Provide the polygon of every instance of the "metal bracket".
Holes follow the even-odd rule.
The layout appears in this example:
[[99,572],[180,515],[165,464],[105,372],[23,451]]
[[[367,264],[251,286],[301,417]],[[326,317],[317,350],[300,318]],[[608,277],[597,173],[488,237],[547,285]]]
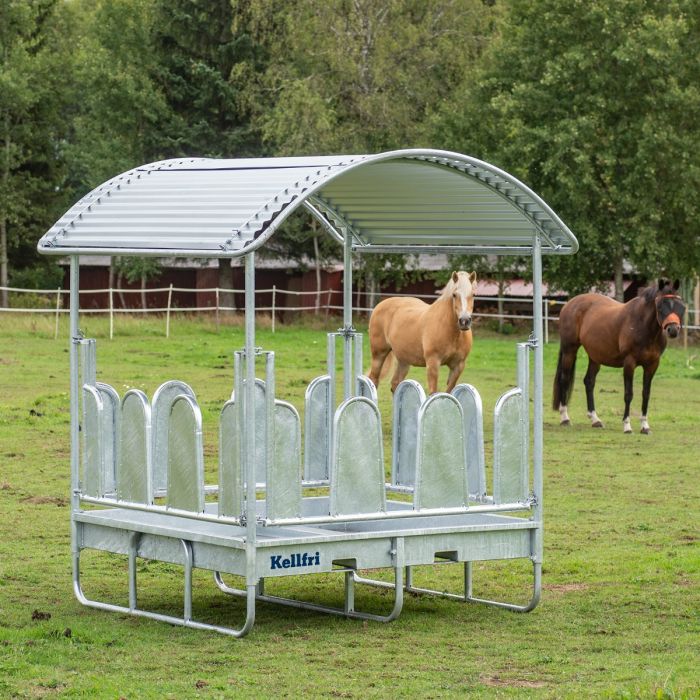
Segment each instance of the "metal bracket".
[[532,333],[531,333],[526,343],[530,349],[534,349],[539,346],[539,341],[534,332]]
[[337,333],[342,335],[344,338],[348,338],[356,336],[358,334],[356,329],[351,325],[350,326],[346,326],[337,330]]

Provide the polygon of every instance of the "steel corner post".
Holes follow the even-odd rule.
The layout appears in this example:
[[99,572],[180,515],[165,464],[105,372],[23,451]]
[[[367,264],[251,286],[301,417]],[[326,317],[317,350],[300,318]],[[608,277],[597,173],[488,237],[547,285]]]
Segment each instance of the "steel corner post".
[[543,394],[544,355],[542,306],[542,252],[540,234],[535,234],[533,244],[533,330],[535,341],[534,353],[535,357],[534,367],[533,464],[533,488],[535,499],[535,503],[533,507],[533,519],[538,520],[540,525],[532,535],[535,539],[534,556],[535,567],[541,567],[543,556],[543,527],[544,519],[543,496],[543,451],[544,447],[543,432],[543,413],[544,409]]

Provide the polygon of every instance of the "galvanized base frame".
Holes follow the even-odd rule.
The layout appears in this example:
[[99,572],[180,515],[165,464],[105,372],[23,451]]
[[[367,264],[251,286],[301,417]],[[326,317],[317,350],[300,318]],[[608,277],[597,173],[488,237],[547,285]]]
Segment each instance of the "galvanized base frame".
[[[521,605],[475,597],[472,593],[473,588],[472,567],[473,561],[463,562],[464,568],[464,593],[460,594],[413,586],[412,567],[406,567],[404,588],[405,592],[416,594],[431,595],[464,602],[480,603],[521,613],[530,612],[538,605],[541,595],[541,579],[542,563],[532,561],[533,567],[532,596],[527,604]],[[359,576],[353,572],[355,582],[382,588],[394,588],[398,584]]]
[[[358,619],[386,622],[396,619],[402,611],[405,592],[439,595],[466,602],[480,602],[522,612],[533,609],[539,600],[541,564],[534,562],[533,594],[530,603],[524,606],[475,598],[471,593],[471,563],[478,559],[497,559],[534,558],[534,535],[538,524],[523,518],[498,514],[463,514],[451,516],[420,516],[392,521],[375,520],[359,522],[337,520],[323,525],[288,527],[258,527],[255,548],[246,545],[246,528],[230,524],[196,520],[169,514],[113,508],[77,511],[73,519],[78,546],[73,555],[73,579],[75,595],[86,606],[239,637],[248,633],[254,624],[256,603],[263,602]],[[140,557],[181,565],[183,569],[183,614],[179,617],[141,609],[137,603],[136,559]],[[92,549],[128,556],[129,606],[89,599],[82,590],[80,571],[82,549]],[[246,599],[246,618],[240,629],[197,621],[192,618],[192,572],[195,567],[212,571],[216,585],[223,593]],[[264,590],[265,578],[330,572],[341,573],[345,579],[343,607],[334,607],[268,594]],[[413,586],[412,567],[443,561],[463,562],[465,572],[465,593],[459,595]],[[356,609],[354,591],[355,583],[393,589],[394,599],[391,610],[385,616]],[[361,577],[358,570],[389,569],[395,574],[393,583]],[[225,574],[241,575],[246,581],[244,589],[231,586],[224,581]],[[318,508],[318,499],[309,498],[306,510]],[[209,511],[216,509],[216,504],[207,504]],[[264,512],[264,502],[258,502],[258,508]]]

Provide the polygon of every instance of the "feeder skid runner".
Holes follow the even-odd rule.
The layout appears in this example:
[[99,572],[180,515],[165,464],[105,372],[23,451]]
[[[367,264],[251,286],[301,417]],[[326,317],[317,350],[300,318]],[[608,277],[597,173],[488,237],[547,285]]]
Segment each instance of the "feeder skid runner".
[[[409,149],[371,156],[226,160],[192,159],[150,164],[107,182],[69,210],[38,244],[42,253],[71,255],[71,452],[73,584],[76,596],[84,605],[241,637],[251,630],[259,600],[355,618],[390,622],[401,613],[405,590],[529,612],[540,597],[542,556],[542,347],[541,254],[575,253],[576,239],[551,209],[525,185],[495,167],[460,154]],[[515,348],[513,383],[493,407],[493,462],[488,478],[484,450],[483,403],[477,387],[459,383],[452,392],[427,395],[419,383],[407,379],[398,385],[392,399],[391,436],[384,437],[376,387],[363,372],[362,335],[352,327],[352,252],[412,252],[416,250],[531,255],[535,293],[533,335]],[[181,379],[166,380],[150,397],[135,388],[120,396],[114,387],[97,380],[97,346],[78,332],[79,256],[98,251],[124,255],[227,256],[245,259],[245,347],[233,353],[233,388],[219,415],[217,484],[205,483],[202,415],[194,388]],[[304,206],[344,248],[343,328],[327,334],[327,372],[309,382],[304,398],[303,425],[298,409],[278,395],[274,352],[255,346],[255,252],[292,211]],[[136,562],[140,557],[180,565],[183,573],[183,614],[156,613],[139,606]],[[483,599],[473,595],[473,561],[529,559],[533,586],[521,603]],[[128,556],[128,606],[89,598],[81,587],[81,553],[88,548]],[[246,599],[244,619],[238,628],[198,621],[192,617],[193,568],[209,570],[222,593]],[[335,607],[273,595],[265,591],[265,579],[334,572],[345,579],[343,602]],[[464,588],[451,594],[414,585],[414,568],[439,563],[462,565]],[[359,584],[392,589],[394,599],[381,614],[356,609],[354,591]],[[392,570],[392,581],[369,577],[367,571]],[[103,222],[123,220],[123,234]],[[405,229],[407,201],[415,224]],[[190,209],[209,222],[198,228]]]

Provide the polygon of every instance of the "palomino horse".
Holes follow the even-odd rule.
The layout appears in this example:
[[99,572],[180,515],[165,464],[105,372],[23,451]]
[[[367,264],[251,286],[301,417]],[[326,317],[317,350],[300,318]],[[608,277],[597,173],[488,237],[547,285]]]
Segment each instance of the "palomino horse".
[[453,272],[450,280],[439,298],[430,305],[414,297],[393,297],[380,302],[372,312],[369,325],[369,332],[372,360],[369,378],[378,386],[383,366],[392,353],[398,362],[391,383],[392,392],[406,376],[411,366],[426,366],[429,394],[437,392],[439,365],[447,365],[450,369],[447,384],[447,393],[454,388],[463,370],[466,358],[472,346],[471,322],[476,288],[476,272]]
[[560,349],[554,382],[553,407],[560,411],[562,425],[570,425],[567,406],[572,389],[577,351],[582,344],[590,360],[584,380],[589,416],[593,427],[604,427],[594,409],[594,390],[596,377],[601,365],[623,368],[625,405],[623,427],[624,433],[631,433],[630,406],[633,396],[633,377],[635,368],[640,364],[644,369],[642,401],[641,432],[645,434],[650,432],[647,416],[651,383],[667,343],[667,337],[676,338],[679,333],[686,308],[678,294],[679,282],[673,283],[660,279],[657,286],[649,287],[639,296],[624,304],[602,295],[590,293],[574,297],[564,306],[559,317]]

